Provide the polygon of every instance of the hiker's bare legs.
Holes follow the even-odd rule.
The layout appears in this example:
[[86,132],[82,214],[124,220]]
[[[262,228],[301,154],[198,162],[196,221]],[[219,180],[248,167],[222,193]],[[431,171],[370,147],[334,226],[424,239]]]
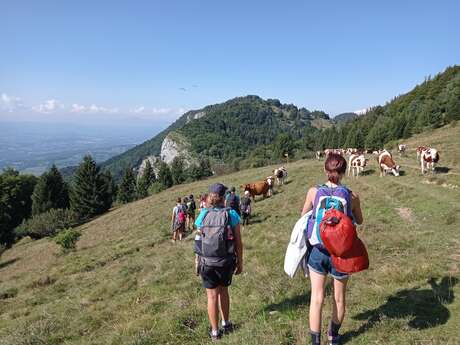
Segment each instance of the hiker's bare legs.
[[344,317],[345,313],[346,301],[346,290],[348,278],[346,278],[341,280],[333,279],[334,293],[333,301],[332,306],[332,321],[338,325],[342,324]]
[[309,315],[309,319],[310,331],[315,332],[321,332],[321,317],[322,309],[324,301],[325,289],[325,284],[327,276],[317,273],[310,269],[311,291],[311,297]]
[[222,320],[227,321],[229,320],[229,314],[230,300],[228,292],[228,287],[219,286],[217,289],[218,289],[218,293],[220,309]]
[[218,306],[219,286],[218,288],[212,289],[206,289],[207,295],[207,306],[209,322],[210,322],[212,330],[218,330],[219,313]]
[[173,240],[175,242],[177,238],[177,231],[173,231],[172,241]]

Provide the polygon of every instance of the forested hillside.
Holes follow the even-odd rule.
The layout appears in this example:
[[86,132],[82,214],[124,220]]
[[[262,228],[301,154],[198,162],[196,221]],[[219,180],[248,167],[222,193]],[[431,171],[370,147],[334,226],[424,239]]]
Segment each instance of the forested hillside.
[[285,152],[272,152],[277,150],[271,145],[276,140],[290,152],[294,150],[294,142],[303,138],[310,137],[316,130],[317,123],[323,126],[325,122],[330,123],[329,116],[321,111],[310,111],[304,108],[298,108],[291,104],[282,104],[279,100],[273,99],[264,100],[257,96],[236,97],[224,103],[207,106],[202,109],[187,112],[169,127],[151,139],[118,156],[114,157],[102,164],[103,168],[110,170],[114,176],[120,176],[121,172],[125,166],[137,167],[145,157],[151,155],[159,155],[162,142],[168,133],[172,131],[179,131],[190,143],[194,152],[208,157],[217,162],[233,163],[238,164],[239,160],[247,159],[254,149],[258,149],[256,155],[260,161],[258,165],[268,164],[274,156],[282,156]]
[[391,141],[409,137],[418,133],[442,126],[460,118],[460,65],[447,68],[444,72],[437,75],[433,78],[429,77],[422,83],[409,92],[395,98],[383,106],[378,106],[370,109],[366,114],[346,123],[345,125],[333,127],[325,130],[318,136],[315,144],[316,148],[337,147],[381,148]]

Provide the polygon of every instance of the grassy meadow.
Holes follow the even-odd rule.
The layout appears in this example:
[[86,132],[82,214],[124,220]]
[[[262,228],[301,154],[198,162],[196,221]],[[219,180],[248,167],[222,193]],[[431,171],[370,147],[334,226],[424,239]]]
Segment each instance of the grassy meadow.
[[[176,196],[204,193],[212,182],[221,181],[229,186],[255,181],[269,175],[272,167],[264,167],[175,187],[150,197],[118,208],[80,227],[82,234],[75,251],[64,255],[51,239],[36,240],[24,239],[2,255],[0,262],[0,345],[65,344],[97,345],[210,344],[207,336],[206,298],[199,278],[194,275],[193,236],[189,235],[180,243],[172,244],[170,238],[170,215]],[[365,175],[356,179],[346,178],[343,182],[360,195],[365,221],[358,231],[368,248],[371,266],[369,270],[353,275],[349,284],[347,313],[342,329],[344,344],[438,344],[449,345],[460,344],[460,152],[460,127],[449,126],[407,140],[408,151],[405,157],[394,156],[404,172],[400,177],[388,176],[380,179],[375,157],[371,157]],[[221,344],[305,344],[309,342],[308,326],[309,280],[299,274],[292,280],[283,271],[284,255],[291,230],[299,216],[308,187],[324,181],[323,161],[304,160],[288,163],[289,183],[277,189],[273,197],[255,202],[253,222],[243,234],[245,252],[244,272],[235,278],[231,290],[231,317],[238,329],[222,339]],[[421,176],[419,165],[415,158],[415,147],[422,144],[439,148],[441,158],[438,174]],[[330,287],[324,309],[323,340],[330,313]]]

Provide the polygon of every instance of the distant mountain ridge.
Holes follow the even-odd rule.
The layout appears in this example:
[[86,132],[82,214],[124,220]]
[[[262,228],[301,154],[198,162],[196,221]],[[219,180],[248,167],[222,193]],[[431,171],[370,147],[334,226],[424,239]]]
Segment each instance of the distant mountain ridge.
[[[176,151],[184,149],[184,153],[190,157],[207,157],[222,162],[228,162],[236,158],[246,157],[250,151],[260,146],[272,144],[277,136],[283,133],[290,135],[296,140],[301,138],[306,128],[326,128],[332,125],[329,115],[322,111],[310,111],[304,108],[299,108],[291,104],[282,104],[279,100],[273,99],[264,100],[258,96],[249,95],[244,97],[238,97],[222,103],[207,106],[201,109],[189,111],[176,120],[173,124],[151,139],[129,150],[102,163],[102,168],[111,171],[115,177],[120,176],[122,169],[127,166],[136,167],[140,166],[143,160],[150,156],[163,156],[162,159],[169,162],[175,157]],[[168,145],[168,151],[164,147]]]
[[354,119],[358,117],[359,116],[357,113],[353,112],[345,112],[347,113],[342,113],[334,117],[333,120],[336,123],[343,123]]

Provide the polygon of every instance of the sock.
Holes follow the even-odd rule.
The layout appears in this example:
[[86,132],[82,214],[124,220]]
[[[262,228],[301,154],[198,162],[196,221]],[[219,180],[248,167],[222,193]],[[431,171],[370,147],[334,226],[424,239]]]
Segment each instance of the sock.
[[334,337],[338,336],[339,330],[341,326],[341,324],[337,324],[332,321],[330,322],[329,331],[329,335]]
[[232,323],[228,320],[226,321],[227,320],[222,320],[222,326],[224,327],[230,324]]
[[311,338],[312,342],[312,345],[320,345],[321,343],[320,337],[321,338],[320,332],[316,332],[310,331]]
[[212,330],[211,333],[213,336],[218,336],[219,332],[218,330]]

